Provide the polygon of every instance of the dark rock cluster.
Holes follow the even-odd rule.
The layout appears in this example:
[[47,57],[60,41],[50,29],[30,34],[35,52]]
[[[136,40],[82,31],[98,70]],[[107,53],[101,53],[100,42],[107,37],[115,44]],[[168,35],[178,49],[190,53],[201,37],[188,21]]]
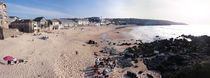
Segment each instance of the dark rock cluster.
[[210,53],[210,37],[206,36],[197,36],[199,37],[188,35],[189,36],[183,35],[182,36],[175,38],[161,40],[157,40],[153,42],[149,43],[139,43],[138,46],[134,46],[126,49],[124,53],[124,57],[129,58],[135,59],[136,58],[144,58],[144,60],[143,61],[149,70],[156,70],[161,72],[161,74],[168,73],[176,71],[183,70],[187,67],[189,67],[195,64],[197,64],[203,61],[208,60]]
[[104,53],[108,53],[110,55],[116,55],[120,53],[115,49],[113,48],[104,47],[103,49],[98,52]]
[[131,78],[138,78],[136,73],[131,71],[127,71],[127,76]]
[[86,43],[89,44],[97,44],[97,42],[93,40],[90,40]]
[[123,68],[135,66],[131,63],[132,59],[124,59],[122,58],[117,61],[119,62],[117,62],[119,67]]

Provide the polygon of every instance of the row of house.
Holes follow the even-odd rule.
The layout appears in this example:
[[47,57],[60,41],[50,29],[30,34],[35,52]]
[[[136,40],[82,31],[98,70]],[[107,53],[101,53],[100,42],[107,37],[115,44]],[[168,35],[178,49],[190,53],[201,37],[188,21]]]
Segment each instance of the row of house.
[[4,2],[0,2],[0,27],[11,29],[17,29],[22,32],[30,33],[34,33],[44,31],[48,31],[60,29],[66,29],[70,27],[83,26],[100,26],[102,24],[106,24],[101,22],[103,22],[100,17],[96,17],[82,18],[68,18],[52,19],[47,19],[44,17],[38,17],[34,19],[21,19],[15,16],[9,16],[8,18],[7,11],[7,7],[5,3]]
[[108,20],[104,20],[99,17],[80,18],[69,18],[51,19],[47,19],[44,17],[38,17],[34,19],[21,19],[16,16],[8,16],[7,13],[7,6],[4,2],[0,2],[0,39],[7,38],[5,37],[10,37],[11,35],[15,35],[17,30],[17,33],[22,32],[31,33],[35,33],[43,31],[48,31],[62,29],[66,29],[70,27],[85,26],[98,26],[106,24]]
[[8,21],[7,8],[6,4],[2,2],[0,2],[0,26],[6,28],[8,28],[9,21]]
[[22,34],[16,29],[9,29],[9,26],[8,26],[10,23],[10,21],[15,21],[10,19],[9,18],[7,14],[7,6],[4,2],[0,2],[0,39],[4,39],[12,36]]
[[[11,22],[9,26],[9,28],[14,28],[12,29],[16,28],[20,30],[18,31],[24,32],[31,33],[43,31],[48,31],[60,29],[66,29],[70,27],[83,26],[99,26],[101,25],[101,21],[100,19],[95,17],[93,18],[65,18],[55,19],[51,19],[49,20],[44,17],[38,17],[32,20],[33,19],[17,19],[18,17],[15,18],[14,15],[11,19],[10,17]],[[12,21],[15,19],[16,19],[16,21]]]
[[17,20],[10,23],[9,28],[13,28],[13,29],[15,28],[20,30],[18,31],[30,33],[34,33],[44,31],[49,31],[59,29],[61,29],[61,23],[57,20],[54,19],[48,20],[46,18],[42,17],[38,17],[34,19],[27,19]]

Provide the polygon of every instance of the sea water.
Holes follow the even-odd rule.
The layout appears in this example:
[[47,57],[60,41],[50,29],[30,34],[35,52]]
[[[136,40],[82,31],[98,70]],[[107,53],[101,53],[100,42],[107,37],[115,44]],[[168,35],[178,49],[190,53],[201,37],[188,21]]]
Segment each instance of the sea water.
[[206,35],[210,36],[210,25],[171,25],[167,26],[141,26],[129,28],[129,29],[133,29],[131,30],[133,31],[129,32],[129,35],[133,36],[134,39],[138,40],[142,40],[144,42],[150,42],[158,39],[162,39],[175,38],[179,36],[185,34],[183,35],[188,35],[199,36]]

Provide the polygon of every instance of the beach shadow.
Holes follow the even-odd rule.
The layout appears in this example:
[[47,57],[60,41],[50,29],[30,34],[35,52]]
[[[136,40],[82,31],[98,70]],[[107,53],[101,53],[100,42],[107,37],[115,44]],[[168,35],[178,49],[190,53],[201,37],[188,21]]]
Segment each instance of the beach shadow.
[[85,76],[83,77],[88,78],[96,78],[94,70],[96,68],[92,66],[91,67],[87,67],[84,71],[83,69],[82,72],[85,72]]
[[0,65],[5,65],[5,63],[1,62],[0,61]]

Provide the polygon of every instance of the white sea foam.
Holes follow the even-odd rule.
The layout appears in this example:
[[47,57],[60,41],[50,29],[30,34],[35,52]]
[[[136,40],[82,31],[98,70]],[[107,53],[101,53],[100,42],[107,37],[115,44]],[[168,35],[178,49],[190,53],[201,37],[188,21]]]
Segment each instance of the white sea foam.
[[143,26],[135,27],[131,28],[133,29],[129,34],[133,36],[135,39],[139,39],[143,41],[144,42],[149,42],[153,41],[157,39],[156,36],[159,36],[159,38],[164,39],[171,38],[175,38],[183,34],[186,35],[195,35],[193,36],[209,35],[210,37],[210,25],[172,25],[170,26]]

